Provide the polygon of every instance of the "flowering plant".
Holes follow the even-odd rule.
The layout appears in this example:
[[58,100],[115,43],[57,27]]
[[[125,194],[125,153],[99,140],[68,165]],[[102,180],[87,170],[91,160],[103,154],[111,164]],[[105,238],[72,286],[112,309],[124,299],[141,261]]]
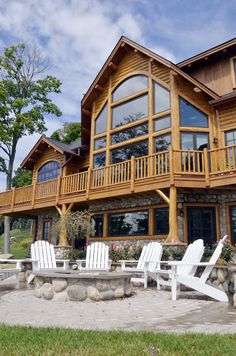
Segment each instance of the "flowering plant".
[[113,260],[111,261],[117,262],[120,260],[125,260],[136,259],[134,260],[138,260],[142,250],[142,246],[140,245],[133,245],[132,243],[126,242],[124,243],[122,242],[118,244],[113,244],[110,246],[109,257]]

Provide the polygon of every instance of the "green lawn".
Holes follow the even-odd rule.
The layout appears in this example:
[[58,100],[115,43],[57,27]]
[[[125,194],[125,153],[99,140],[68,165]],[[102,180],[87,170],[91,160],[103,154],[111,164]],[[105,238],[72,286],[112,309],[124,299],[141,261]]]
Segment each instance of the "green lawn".
[[[63,329],[20,327],[9,327],[1,325],[0,328],[0,355],[22,356],[29,355],[83,355],[90,356],[122,355],[126,356],[153,355],[172,356],[176,355],[180,356],[196,356],[200,355],[205,356],[211,355],[218,356],[235,356],[236,352],[236,335],[213,335],[193,334],[175,335],[146,332],[126,332],[120,331],[106,332]],[[150,350],[153,346],[154,350]]]
[[[32,239],[29,235],[29,230],[21,230],[18,229],[10,231],[11,239],[10,253],[14,255],[14,258],[18,258],[19,259],[27,257],[28,251],[28,246]],[[0,234],[0,254],[3,253],[4,249],[4,236]]]

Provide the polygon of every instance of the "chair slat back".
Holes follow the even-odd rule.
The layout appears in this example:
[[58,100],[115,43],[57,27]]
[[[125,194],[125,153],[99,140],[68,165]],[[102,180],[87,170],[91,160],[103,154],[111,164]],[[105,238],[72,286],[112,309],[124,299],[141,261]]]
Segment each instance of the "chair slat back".
[[204,252],[204,246],[203,241],[202,239],[198,239],[188,246],[186,251],[181,261],[187,264],[184,266],[181,266],[177,267],[177,274],[182,275],[188,276],[192,276],[196,273],[197,266],[195,266],[187,265],[189,263],[198,263],[200,262]]
[[56,262],[54,249],[53,245],[50,244],[46,241],[42,241],[40,240],[35,242],[35,243],[31,245],[31,255],[32,259],[38,260],[39,264],[38,265],[40,269],[49,268],[56,268]]
[[157,266],[160,261],[162,254],[162,245],[158,242],[151,242],[149,243],[143,247],[137,266],[137,270],[138,269],[144,270],[145,266],[145,263],[151,261],[148,266],[148,270],[151,272],[154,272],[157,267]]
[[[222,252],[222,250],[227,239],[227,235],[225,235],[219,242],[214,252],[209,261],[209,263],[215,265],[220,256]],[[204,270],[200,278],[200,281],[204,283],[205,283],[209,276],[211,272],[214,267],[215,266],[207,266]]]
[[109,250],[108,246],[101,242],[95,242],[87,247],[86,256],[86,268],[89,269],[108,269],[109,251]]

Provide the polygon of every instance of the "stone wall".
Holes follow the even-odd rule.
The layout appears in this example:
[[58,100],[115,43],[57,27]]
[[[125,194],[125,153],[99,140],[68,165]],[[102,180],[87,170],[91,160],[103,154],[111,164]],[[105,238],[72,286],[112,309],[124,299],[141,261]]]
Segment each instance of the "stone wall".
[[[45,219],[49,219],[52,221],[52,225],[58,218],[58,213],[56,209],[54,208],[52,209],[43,210],[43,212],[38,214],[38,223],[37,236],[37,240],[40,240],[42,235],[43,222]],[[55,245],[59,244],[58,243],[58,236],[51,231],[51,243]]]

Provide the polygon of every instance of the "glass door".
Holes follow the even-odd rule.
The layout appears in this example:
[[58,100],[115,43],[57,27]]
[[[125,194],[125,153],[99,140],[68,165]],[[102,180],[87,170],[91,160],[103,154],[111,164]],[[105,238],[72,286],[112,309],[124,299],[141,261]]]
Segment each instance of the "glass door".
[[187,207],[187,216],[188,238],[188,243],[192,243],[194,241],[198,239],[203,239],[204,244],[214,244],[216,241],[216,212],[214,207],[200,206],[196,206],[192,207]]

